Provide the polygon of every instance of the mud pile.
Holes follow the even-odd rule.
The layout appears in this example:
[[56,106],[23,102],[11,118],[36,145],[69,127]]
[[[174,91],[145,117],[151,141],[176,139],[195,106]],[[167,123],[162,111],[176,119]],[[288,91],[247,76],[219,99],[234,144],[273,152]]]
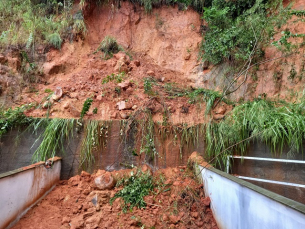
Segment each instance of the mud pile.
[[[139,209],[135,207],[130,211],[123,213],[122,208],[122,199],[118,198],[110,205],[110,199],[123,187],[117,187],[111,188],[111,184],[107,189],[102,190],[97,187],[94,180],[98,177],[112,177],[116,180],[129,175],[133,170],[126,170],[114,171],[110,173],[99,169],[96,174],[91,174],[84,172],[66,181],[61,181],[52,192],[38,204],[29,211],[13,228],[36,228],[64,229],[67,228],[136,228],[211,228],[216,229],[217,226],[209,206],[210,202],[209,198],[204,197],[202,185],[197,182],[193,177],[193,173],[188,170],[184,165],[179,167],[163,169],[154,172],[153,176],[156,178],[163,177],[163,181],[167,188],[159,192],[155,191],[144,198],[147,205],[146,208]],[[150,169],[144,165],[141,171],[151,173]]]

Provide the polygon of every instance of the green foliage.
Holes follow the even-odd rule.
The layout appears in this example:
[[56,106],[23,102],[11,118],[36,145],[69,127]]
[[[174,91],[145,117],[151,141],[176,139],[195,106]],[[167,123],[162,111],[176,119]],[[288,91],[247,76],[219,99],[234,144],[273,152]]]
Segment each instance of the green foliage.
[[100,44],[96,52],[99,51],[103,52],[104,54],[104,58],[107,59],[112,57],[114,55],[112,54],[118,53],[121,49],[118,44],[115,38],[110,36],[106,36]]
[[205,8],[203,18],[208,24],[208,29],[205,34],[201,47],[203,60],[207,60],[215,65],[225,61],[230,61],[238,65],[242,62],[251,58],[260,58],[263,54],[262,49],[264,46],[269,44],[270,38],[274,35],[275,31],[274,28],[276,27],[280,28],[287,20],[290,16],[289,9],[283,9],[281,0],[243,0],[231,1],[213,0],[211,6],[207,8]]
[[125,72],[120,73],[116,74],[112,73],[112,74],[107,76],[107,77],[103,79],[102,84],[105,84],[111,81],[115,81],[117,83],[121,83],[123,80],[125,76]]
[[214,103],[216,100],[221,98],[221,94],[219,92],[201,88],[200,88],[188,93],[189,99],[189,103],[192,103],[190,104],[197,102],[201,100],[205,102],[206,102],[206,109],[205,113],[207,114],[210,113],[210,112],[213,107]]
[[150,77],[146,77],[145,79],[144,77],[144,93],[149,94],[147,95],[152,95],[154,94],[152,90],[153,85],[157,82],[156,81],[154,78]]
[[99,122],[95,120],[89,120],[85,123],[84,130],[84,136],[81,147],[80,153],[80,157],[81,161],[79,165],[83,167],[83,169],[87,169],[91,167],[95,160],[94,155],[94,151],[95,151],[100,148],[101,144],[100,140],[100,136],[99,132],[100,128]]
[[93,114],[97,114],[98,110],[98,108],[96,106],[93,110]]
[[272,46],[273,45],[279,49],[283,49],[283,51],[290,52],[292,48],[296,48],[298,46],[293,44],[287,40],[290,38],[300,38],[300,37],[304,38],[305,36],[305,34],[294,34],[289,31],[290,30],[286,30],[281,32],[282,36],[278,41],[276,41],[272,42]]
[[53,47],[57,49],[61,49],[62,41],[62,40],[59,33],[55,32],[55,33],[48,35],[46,38],[49,44],[53,46]]
[[74,119],[39,119],[32,123],[34,130],[41,128],[45,129],[44,131],[35,142],[34,144],[40,139],[42,138],[42,142],[36,150],[33,155],[33,161],[44,161],[50,158],[55,156],[58,151],[65,152],[64,146],[64,142],[69,141],[70,137],[73,137],[73,133],[75,121]]
[[50,89],[48,88],[44,90],[44,92],[49,94],[54,92]]
[[109,199],[111,204],[115,201],[114,200],[121,197],[123,201],[122,211],[126,213],[129,209],[130,211],[134,208],[132,207],[145,208],[146,206],[146,202],[145,204],[144,197],[148,195],[152,191],[153,191],[155,185],[154,184],[153,177],[148,173],[144,173],[140,171],[135,174],[134,175],[131,171],[131,176],[127,179],[120,182],[124,187],[124,188],[115,194],[113,198]]
[[87,111],[88,112],[93,101],[93,99],[89,98],[87,98],[84,103],[83,106],[80,117],[80,121],[82,121],[84,116],[85,116],[86,113],[87,115]]
[[287,156],[290,157],[301,150],[302,150],[302,143],[305,138],[305,121],[304,117],[305,113],[305,98],[304,96],[300,103],[290,104],[283,102],[274,102],[263,99],[259,99],[252,102],[248,102],[235,107],[231,112],[231,113],[225,120],[218,123],[209,123],[206,127],[206,134],[205,138],[206,142],[206,152],[211,157],[216,157],[219,165],[225,164],[226,156],[235,153],[245,154],[250,141],[257,139],[267,143],[270,147],[273,153],[281,153],[284,145],[286,144],[290,147],[290,151]]
[[15,109],[10,108],[6,110],[1,110],[0,113],[0,138],[1,138],[3,134],[7,133],[7,131],[8,131],[14,127],[21,126],[29,125],[33,120],[33,118],[25,116],[24,113],[24,112],[32,107],[31,103],[30,105],[23,105],[19,107],[13,108]]

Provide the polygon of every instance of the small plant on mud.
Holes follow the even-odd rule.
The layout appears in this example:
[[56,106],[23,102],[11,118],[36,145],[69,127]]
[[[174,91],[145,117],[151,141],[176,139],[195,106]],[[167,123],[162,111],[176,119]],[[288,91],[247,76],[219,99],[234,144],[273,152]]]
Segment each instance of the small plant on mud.
[[98,108],[96,106],[93,110],[93,114],[97,114],[98,110]]
[[80,117],[80,121],[84,120],[83,119],[83,118],[87,112],[88,112],[93,101],[93,99],[89,98],[87,98],[83,105],[83,106]]
[[120,48],[115,38],[110,36],[106,36],[98,47],[96,52],[98,51],[102,51],[104,54],[104,58],[107,59],[111,58],[113,55],[114,54],[119,52],[120,50]]
[[144,92],[149,95],[153,95],[154,94],[152,90],[153,84],[155,84],[155,82],[156,82],[154,78],[150,77],[146,77],[144,80]]
[[132,207],[145,208],[146,204],[144,200],[144,197],[148,195],[154,188],[154,183],[152,175],[148,173],[144,173],[140,171],[135,174],[131,171],[131,175],[128,179],[122,180],[118,183],[118,187],[119,186],[123,185],[125,187],[117,193],[116,193],[114,197],[110,199],[110,203],[111,205],[114,201],[114,200],[121,197],[123,200],[122,210],[126,213],[129,209],[130,211],[134,208]]
[[112,74],[107,76],[107,77],[103,79],[102,84],[105,84],[111,81],[115,81],[117,83],[121,83],[123,80],[125,76],[125,72],[121,72],[123,73],[116,74],[112,73]]

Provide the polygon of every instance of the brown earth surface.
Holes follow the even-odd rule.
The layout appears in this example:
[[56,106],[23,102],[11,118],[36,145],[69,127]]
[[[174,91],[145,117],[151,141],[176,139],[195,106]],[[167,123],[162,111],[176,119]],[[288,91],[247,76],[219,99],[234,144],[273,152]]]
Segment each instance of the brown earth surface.
[[[48,228],[52,229],[79,228],[89,229],[96,228],[200,228],[218,228],[212,214],[210,207],[210,201],[208,197],[204,197],[202,185],[195,180],[192,173],[184,166],[179,166],[181,167],[161,169],[154,173],[155,178],[163,177],[166,188],[160,190],[154,189],[156,193],[145,197],[144,199],[147,204],[146,209],[139,209],[134,207],[132,211],[122,212],[121,203],[121,199],[117,199],[110,205],[110,198],[122,188],[116,188],[108,190],[99,190],[93,180],[102,175],[111,176],[116,180],[129,175],[132,170],[122,170],[109,173],[100,169],[94,174],[83,172],[81,174],[71,178],[67,181],[60,181],[58,185],[39,203],[31,209],[28,212],[12,229],[40,229]],[[142,168],[142,172],[152,172],[145,164]]]

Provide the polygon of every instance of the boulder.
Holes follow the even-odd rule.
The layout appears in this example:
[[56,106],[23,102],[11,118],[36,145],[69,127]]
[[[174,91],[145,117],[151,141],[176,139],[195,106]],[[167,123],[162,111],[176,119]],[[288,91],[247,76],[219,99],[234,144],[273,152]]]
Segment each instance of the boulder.
[[111,174],[112,173],[107,172],[102,175],[95,178],[94,181],[97,188],[101,190],[110,189],[112,189],[115,185],[116,183],[114,179]]

